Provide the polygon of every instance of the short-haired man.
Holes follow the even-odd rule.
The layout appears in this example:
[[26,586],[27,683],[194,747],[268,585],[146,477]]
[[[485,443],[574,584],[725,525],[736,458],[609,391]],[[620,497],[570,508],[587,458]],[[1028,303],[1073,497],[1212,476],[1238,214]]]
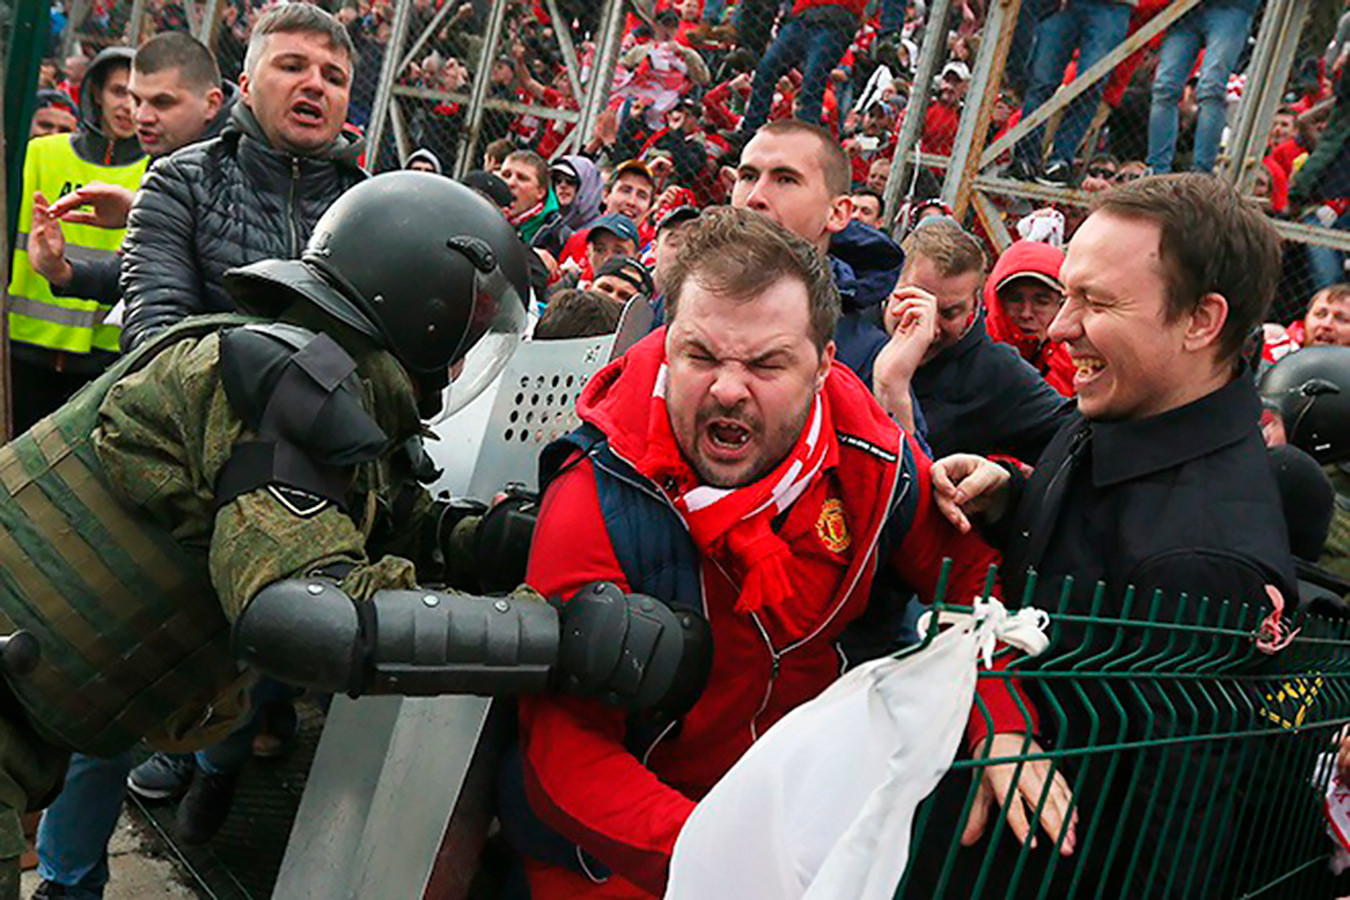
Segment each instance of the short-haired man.
[[987,265],[981,243],[949,218],[941,217],[922,222],[904,241],[905,263],[896,289],[885,312],[884,325],[892,339],[878,355],[874,367],[875,389],[883,406],[900,414],[912,388],[928,423],[929,439],[937,458],[955,452],[1007,454],[1028,463],[1036,459],[1071,411],[1071,404],[1048,385],[1011,347],[990,340],[980,299]]
[[[222,83],[213,55],[201,42],[183,32],[169,32],[153,37],[138,48],[133,59],[128,89],[135,103],[136,138],[152,161],[195,142],[217,136],[224,127],[238,92],[233,85]],[[35,269],[47,279],[57,295],[95,298],[110,305],[119,299],[120,260],[117,256],[98,259],[70,259],[65,255],[63,233],[54,220],[119,229],[125,228],[135,190],[113,184],[96,183],[84,185],[52,204],[41,222],[42,238],[29,252]],[[85,206],[92,206],[92,212],[76,211]],[[35,215],[34,234],[40,230]]]
[[988,548],[964,541],[931,505],[926,458],[846,368],[833,365],[838,296],[829,268],[816,248],[764,217],[742,210],[714,207],[687,226],[686,242],[667,271],[668,325],[644,339],[590,381],[578,405],[583,427],[546,451],[544,495],[526,579],[548,596],[570,597],[594,578],[610,580],[709,621],[714,649],[706,685],[691,684],[690,705],[650,728],[600,703],[545,696],[520,703],[523,770],[509,767],[504,776],[518,801],[499,810],[509,835],[553,832],[554,854],[526,853],[533,898],[646,897],[662,894],[676,837],[698,800],[773,722],[826,688],[839,674],[836,639],[865,609],[879,562],[930,596],[943,555],[953,557],[957,596],[976,590]]
[[[764,126],[743,148],[732,191],[732,205],[764,214],[817,248],[822,257],[829,260],[842,301],[842,313],[835,336],[839,360],[871,387],[874,361],[887,338],[867,311],[880,306],[892,292],[903,261],[901,250],[885,233],[851,224],[850,164],[841,146],[826,129],[793,119],[783,119]],[[901,421],[908,428],[917,423]]]
[[[1260,400],[1243,361],[1243,347],[1268,310],[1280,272],[1279,238],[1268,220],[1221,181],[1203,174],[1149,177],[1105,192],[1073,238],[1060,276],[1068,298],[1049,329],[1049,338],[1065,343],[1076,364],[1077,415],[1067,422],[1041,456],[1028,482],[983,458],[961,454],[934,464],[938,503],[961,519],[978,511],[1006,537],[1002,576],[1006,596],[1022,597],[1031,571],[1037,574],[1032,602],[1044,608],[1116,618],[1123,614],[1128,585],[1143,599],[1162,593],[1149,617],[1176,623],[1184,608],[1196,624],[1213,625],[1220,601],[1268,608],[1267,585],[1293,600],[1296,586],[1281,506],[1259,428]],[[1224,872],[1238,814],[1220,816],[1203,829],[1169,827],[1170,804],[1135,803],[1122,810],[1107,796],[1106,760],[1090,767],[1064,762],[1065,777],[1081,784],[1076,801],[1084,816],[1119,815],[1111,830],[1124,841],[1119,847],[1099,834],[1089,847],[1067,845],[1082,861],[1058,865],[1054,882],[1065,887],[1079,870],[1123,896],[1182,896],[1184,877],[1149,890],[1143,883],[1154,870],[1187,872],[1195,859]],[[1143,778],[1166,782],[1170,790],[1203,792],[1207,803],[1227,809],[1246,774],[1236,760],[1225,770],[1221,756],[1198,753],[1184,765],[1177,756],[1143,750],[1122,757],[1122,771],[1138,764]],[[1009,838],[993,874],[1015,896],[1032,896],[1040,887],[1047,855],[1033,856],[1020,884],[1009,883],[1018,843]],[[1121,692],[1131,741],[1144,715],[1128,692]],[[989,750],[1023,752],[1023,735],[997,734]],[[1102,730],[1110,735],[1121,721],[1104,703],[1096,706]],[[960,858],[952,868],[961,882],[981,866]],[[1042,790],[1022,780],[1021,793],[1035,809]],[[1080,736],[1089,725],[1072,709],[1066,727]],[[989,796],[982,793],[973,817],[977,827]],[[924,881],[911,881],[915,896],[927,896]],[[1092,599],[1097,582],[1106,583],[1103,596]],[[1203,623],[1201,597],[1212,601]],[[1052,820],[1048,830],[1053,841],[1061,826]],[[1052,741],[1058,726],[1042,722]],[[974,850],[984,854],[987,837]]]
[[[128,86],[133,50],[113,46],[101,52],[90,64],[81,87],[78,128],[71,134],[55,134],[30,140],[25,152],[17,237],[6,301],[16,431],[22,431],[55,408],[113,361],[118,347],[118,327],[106,321],[113,302],[97,295],[57,296],[33,259],[44,250],[53,229],[59,241],[62,232],[48,218],[49,198],[53,201],[91,182],[103,182],[134,190],[146,172],[147,160],[135,137],[133,103]],[[91,259],[113,257],[122,241],[123,232],[77,223],[66,237],[81,256]]]
[[240,96],[221,135],[156,161],[131,208],[120,281],[127,307],[122,343],[127,350],[149,335],[188,316],[235,309],[221,282],[225,270],[266,258],[297,258],[317,219],[343,191],[367,177],[358,164],[360,144],[343,133],[355,60],[349,32],[332,16],[312,4],[289,4],[270,8],[253,24],[240,83]]
[[517,150],[507,156],[498,174],[512,190],[513,202],[508,212],[508,219],[527,244],[547,250],[556,256],[561,248],[561,240],[556,240],[556,246],[541,246],[541,234],[547,244],[549,235],[556,237],[561,226],[561,216],[556,198],[552,194],[550,173],[547,161],[531,150]]
[[656,183],[649,169],[641,161],[629,160],[617,166],[611,176],[603,194],[605,212],[625,215],[642,227],[656,199]]
[[851,219],[875,228],[884,229],[884,197],[878,192],[869,187],[865,186],[854,190],[851,196]]

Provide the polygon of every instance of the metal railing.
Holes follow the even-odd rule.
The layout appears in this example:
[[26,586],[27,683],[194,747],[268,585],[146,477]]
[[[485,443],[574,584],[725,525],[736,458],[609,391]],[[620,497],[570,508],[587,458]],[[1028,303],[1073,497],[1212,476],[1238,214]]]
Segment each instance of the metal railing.
[[[896,897],[1080,897],[1335,897],[1328,862],[1333,850],[1323,807],[1340,733],[1350,720],[1350,621],[1295,615],[1293,642],[1271,655],[1256,646],[1265,612],[1244,603],[1109,592],[1100,584],[1087,602],[1067,579],[1050,618],[1048,650],[1033,658],[1006,651],[1003,666],[979,673],[982,687],[1001,681],[1013,689],[1020,721],[999,728],[1029,736],[1001,757],[959,757],[939,789],[919,808],[907,872]],[[1063,819],[1076,818],[1071,837],[1041,831],[1036,842],[1019,843],[1002,814],[992,812],[979,842],[963,846],[962,832],[988,769],[1011,767],[1011,784],[1038,767],[1046,789],[1023,794],[1031,826],[1054,801],[1049,787],[1058,775],[1073,792]],[[989,706],[977,695],[977,712],[990,733],[996,728]],[[1016,802],[1011,789],[995,808]]]

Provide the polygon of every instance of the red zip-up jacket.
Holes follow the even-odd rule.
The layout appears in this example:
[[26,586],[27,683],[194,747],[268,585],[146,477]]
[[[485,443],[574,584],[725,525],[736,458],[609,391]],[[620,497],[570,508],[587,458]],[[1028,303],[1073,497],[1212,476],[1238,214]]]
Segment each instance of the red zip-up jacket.
[[[777,532],[793,548],[795,597],[751,615],[733,611],[739,591],[734,574],[705,559],[700,568],[704,609],[715,639],[712,670],[705,692],[683,720],[639,759],[626,750],[624,714],[589,699],[547,695],[522,698],[519,705],[526,797],[539,818],[617,873],[602,887],[570,871],[530,862],[533,897],[646,897],[663,892],[675,839],[696,803],[772,723],[828,686],[841,672],[835,642],[846,625],[864,611],[879,563],[890,566],[930,601],[944,556],[955,560],[948,598],[966,602],[978,592],[995,553],[972,534],[960,535],[932,504],[928,460],[916,444],[891,421],[853,373],[836,364],[826,379],[825,394],[840,441],[824,472],[792,506]],[[527,581],[546,595],[566,597],[592,581],[607,580],[628,589],[601,513],[591,459],[585,459],[563,472],[546,491],[533,540]],[[579,402],[580,416],[606,433],[612,452],[632,465],[645,454],[649,408],[664,335],[662,328],[594,377]],[[883,561],[875,553],[896,491],[914,491],[913,521]]]

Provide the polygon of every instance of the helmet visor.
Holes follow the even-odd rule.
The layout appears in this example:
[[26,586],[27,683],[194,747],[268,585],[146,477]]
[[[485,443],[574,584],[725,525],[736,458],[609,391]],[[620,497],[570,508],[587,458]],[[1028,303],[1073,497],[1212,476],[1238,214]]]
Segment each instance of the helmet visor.
[[487,330],[465,355],[443,396],[443,410],[432,422],[443,421],[465,407],[487,388],[506,366],[523,336],[527,322],[525,304],[511,291],[497,306],[496,313]]

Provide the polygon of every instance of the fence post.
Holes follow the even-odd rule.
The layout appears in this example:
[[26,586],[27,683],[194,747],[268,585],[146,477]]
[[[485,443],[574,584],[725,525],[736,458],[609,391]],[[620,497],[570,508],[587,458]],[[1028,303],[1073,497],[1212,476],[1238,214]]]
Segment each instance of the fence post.
[[910,163],[910,156],[918,147],[926,114],[930,92],[947,39],[947,26],[952,0],[933,0],[929,7],[929,17],[914,77],[884,194],[884,209],[893,211],[898,209],[898,201],[907,180],[907,169]]
[[1300,34],[1309,10],[1309,0],[1274,0],[1268,5],[1258,31],[1245,88],[1252,96],[1245,95],[1237,118],[1233,126],[1225,173],[1240,193],[1248,193],[1265,152],[1265,142],[1292,68]]
[[385,49],[379,81],[371,113],[371,126],[367,134],[366,166],[371,172],[376,171],[386,120],[393,100],[392,88],[398,74],[401,55],[399,51],[404,41],[410,19],[412,0],[398,0],[392,25],[389,41]]
[[473,159],[482,125],[493,62],[497,54],[508,4],[499,2],[492,5],[485,31],[483,42],[471,89],[467,126],[460,131],[455,167],[455,177],[461,177],[472,168]]
[[599,29],[590,80],[586,85],[580,119],[576,128],[579,147],[584,147],[596,124],[598,117],[604,109],[609,97],[609,90],[618,56],[618,51],[623,32],[624,16],[624,0],[605,0],[606,4]]
[[990,6],[971,82],[984,88],[977,93],[968,91],[962,112],[951,159],[942,191],[943,200],[951,206],[956,220],[961,221],[969,203],[975,176],[980,164],[980,150],[985,143],[998,96],[997,88],[1001,82],[1021,6],[1021,0],[998,0]]

